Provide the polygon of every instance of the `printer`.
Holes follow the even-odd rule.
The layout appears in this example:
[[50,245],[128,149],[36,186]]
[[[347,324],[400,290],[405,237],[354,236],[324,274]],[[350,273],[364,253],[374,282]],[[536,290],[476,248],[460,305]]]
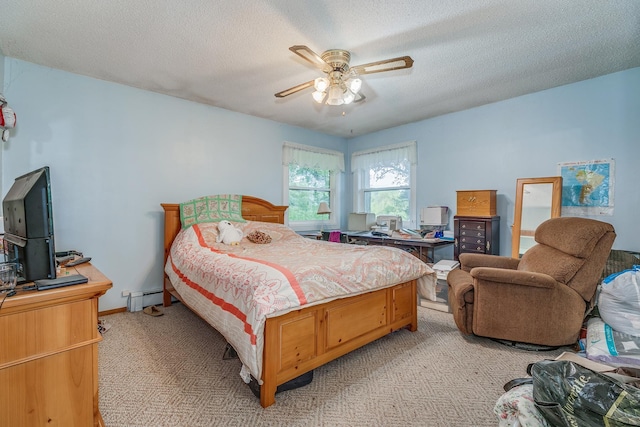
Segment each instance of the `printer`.
[[348,220],[348,226],[347,230],[352,231],[369,231],[376,223],[375,213],[350,213]]
[[449,220],[449,211],[448,207],[444,206],[431,206],[422,208],[420,214],[420,225],[429,226],[440,227],[444,228],[448,224]]

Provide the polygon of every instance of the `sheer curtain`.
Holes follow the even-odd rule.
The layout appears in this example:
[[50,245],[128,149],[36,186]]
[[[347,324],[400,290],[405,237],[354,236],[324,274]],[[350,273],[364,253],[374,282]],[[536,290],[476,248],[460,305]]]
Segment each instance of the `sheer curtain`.
[[412,141],[406,143],[391,145],[353,153],[351,160],[351,168],[352,172],[356,173],[360,171],[368,171],[374,165],[378,164],[395,163],[408,160],[413,167],[417,164],[417,155],[416,142]]
[[317,169],[326,170],[333,172],[344,172],[345,167],[344,154],[336,151],[286,142],[283,145],[283,165],[287,166],[291,164],[295,164],[301,167],[313,168]]

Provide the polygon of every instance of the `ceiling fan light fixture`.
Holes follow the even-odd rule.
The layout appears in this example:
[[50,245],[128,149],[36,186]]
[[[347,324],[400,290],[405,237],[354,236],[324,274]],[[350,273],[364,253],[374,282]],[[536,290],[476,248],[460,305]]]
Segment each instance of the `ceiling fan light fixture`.
[[351,92],[355,93],[354,94],[358,93],[361,88],[362,84],[362,83],[361,79],[357,78],[350,78],[347,82],[347,86]]
[[325,92],[326,90],[329,86],[329,80],[323,77],[319,77],[315,79],[314,83],[314,87],[317,91],[321,92]]
[[360,91],[362,84],[359,76],[369,74],[404,69],[411,68],[414,61],[410,56],[397,57],[354,66],[350,66],[351,53],[342,49],[334,49],[328,50],[319,55],[305,45],[296,45],[289,48],[289,50],[318,68],[325,73],[326,77],[319,77],[274,94],[278,98],[282,98],[314,86],[315,90],[312,95],[315,102],[338,106],[346,104],[363,102],[366,98]]
[[339,85],[333,85],[329,88],[328,97],[326,103],[329,105],[341,105],[344,103],[343,94],[344,93],[342,89]]
[[355,94],[350,90],[348,89],[347,88],[343,94],[344,105],[345,104],[349,104],[353,102],[355,98]]
[[312,93],[312,96],[315,101],[320,104],[321,103],[322,103],[326,95],[326,92],[317,90]]

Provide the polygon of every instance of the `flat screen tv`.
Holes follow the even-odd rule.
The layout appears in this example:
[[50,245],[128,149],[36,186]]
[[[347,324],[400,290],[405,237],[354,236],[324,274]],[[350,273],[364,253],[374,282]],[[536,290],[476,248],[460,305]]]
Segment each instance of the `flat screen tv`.
[[49,167],[46,166],[16,178],[14,183],[3,200],[2,206],[4,221],[6,261],[18,263],[18,282],[28,282],[56,277],[56,266],[50,179]]

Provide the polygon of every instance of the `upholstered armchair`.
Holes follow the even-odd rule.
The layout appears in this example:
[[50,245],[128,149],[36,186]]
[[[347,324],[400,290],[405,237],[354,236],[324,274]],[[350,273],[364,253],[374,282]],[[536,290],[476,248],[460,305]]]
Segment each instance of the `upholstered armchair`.
[[448,283],[449,301],[455,322],[462,333],[509,341],[548,346],[572,345],[576,343],[587,311],[591,307],[600,278],[616,235],[612,225],[592,219],[572,217],[561,217],[547,220],[538,226],[535,233],[536,244],[524,253],[521,259],[492,255],[463,253],[458,257],[462,268],[451,271],[447,278]]

